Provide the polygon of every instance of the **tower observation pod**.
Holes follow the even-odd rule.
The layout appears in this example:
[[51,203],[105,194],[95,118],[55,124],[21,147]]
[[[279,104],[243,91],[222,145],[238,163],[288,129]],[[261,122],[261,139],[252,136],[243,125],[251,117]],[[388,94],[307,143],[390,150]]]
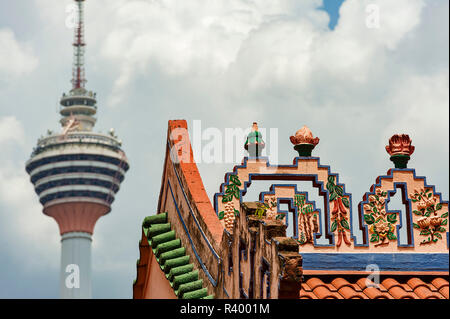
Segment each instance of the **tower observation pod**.
[[78,18],[75,28],[74,53],[72,88],[68,94],[63,94],[60,101],[61,131],[55,134],[49,131],[47,136],[40,138],[29,159],[26,164],[26,168],[43,208],[43,213],[54,218],[58,224],[61,236],[61,245],[60,298],[91,298],[91,244],[95,225],[98,219],[111,211],[111,206],[129,167],[128,160],[113,129],[108,134],[94,133],[93,129],[96,122],[97,103],[96,94],[85,89],[85,79],[84,56],[85,49],[83,7],[85,0],[74,0],[77,6]]

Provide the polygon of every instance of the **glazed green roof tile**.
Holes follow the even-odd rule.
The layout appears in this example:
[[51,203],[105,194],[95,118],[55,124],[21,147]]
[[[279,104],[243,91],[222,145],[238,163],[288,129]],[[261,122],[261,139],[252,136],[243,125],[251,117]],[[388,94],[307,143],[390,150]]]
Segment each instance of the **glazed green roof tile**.
[[170,281],[173,281],[174,277],[177,276],[193,271],[194,265],[192,264],[189,264],[185,265],[173,268],[170,271],[166,276]]
[[154,224],[149,227],[147,237],[149,238],[168,232],[171,230],[171,226],[170,223],[164,223],[162,224]]
[[170,241],[162,243],[156,246],[156,248],[154,251],[155,255],[158,257],[163,253],[171,250],[176,249],[181,247],[181,240],[179,239],[175,239]]
[[159,244],[165,243],[171,241],[176,240],[175,231],[170,231],[168,232],[162,233],[156,236],[152,237],[151,241],[152,247],[152,248],[156,248]]
[[146,217],[143,222],[143,227],[146,228],[150,227],[150,225],[155,224],[167,223],[167,213],[160,213],[162,214],[158,214]]
[[173,283],[173,287],[174,289],[178,289],[180,285],[188,283],[194,281],[198,280],[198,270],[179,275],[174,277]]
[[182,284],[179,286],[178,290],[175,290],[176,295],[180,298],[182,298],[185,293],[197,290],[203,289],[203,281],[202,279]]
[[208,293],[206,288],[201,288],[203,289],[200,289],[184,293],[182,297],[184,299],[201,299],[207,296]]
[[[198,270],[194,270],[194,266],[190,261],[190,256],[186,254],[186,248],[182,246],[181,241],[176,235],[175,231],[171,229],[171,224],[168,222],[167,213],[150,216],[145,218],[142,225],[144,233],[152,250],[161,269],[166,273],[166,277],[174,289],[175,294],[180,298],[190,299],[203,298],[211,299],[214,296],[207,296],[207,288],[203,288],[203,280],[199,279],[199,275]],[[138,259],[137,264],[140,264]]]
[[213,295],[209,295],[207,296],[200,299],[214,299],[214,296]]
[[167,260],[163,266],[164,266],[164,269],[165,273],[169,273],[171,269],[177,267],[189,264],[190,260],[190,256],[186,255],[184,256],[172,259]]
[[184,247],[180,247],[182,248],[175,249],[164,253],[160,255],[159,260],[159,261],[161,264],[165,264],[166,261],[172,259],[185,256],[186,252],[186,250]]

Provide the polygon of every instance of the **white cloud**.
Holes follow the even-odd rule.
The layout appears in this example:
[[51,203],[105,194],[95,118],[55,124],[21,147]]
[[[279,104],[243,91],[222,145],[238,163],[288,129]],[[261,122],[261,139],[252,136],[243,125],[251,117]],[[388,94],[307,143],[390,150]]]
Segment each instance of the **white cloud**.
[[[423,0],[400,0],[396,1],[382,0],[348,0],[343,3],[340,12],[341,16],[339,25],[336,28],[336,32],[353,39],[363,44],[371,46],[378,45],[390,49],[395,49],[400,40],[417,26],[420,22],[421,11],[425,4]],[[379,27],[370,27],[366,23],[374,12],[370,10],[370,6],[375,6],[379,15]]]
[[[315,104],[318,94],[324,95],[324,91],[313,91],[316,84],[330,91],[333,99],[334,89],[345,90],[355,85],[374,86],[378,77],[392,77],[392,70],[385,68],[388,53],[419,24],[422,5],[421,0],[407,1],[370,1],[348,0],[342,4],[340,22],[333,32],[325,30],[315,23],[300,17],[269,22],[248,36],[242,44],[233,71],[233,79],[238,80],[243,91],[259,89],[259,91],[275,88],[281,91],[288,89],[307,95],[314,94],[310,103]],[[381,18],[380,29],[371,29],[365,26],[366,13],[365,8],[371,2],[379,5]]]
[[0,117],[0,145],[4,144],[15,143],[24,144],[24,132],[23,128],[20,123],[15,117],[11,116],[5,117]]
[[[121,96],[134,77],[144,74],[151,64],[156,66],[169,76],[188,75],[201,75],[219,77],[226,72],[235,61],[244,42],[256,31],[272,21],[277,21],[297,15],[324,25],[327,23],[326,13],[314,10],[321,2],[316,0],[312,1],[302,1],[301,5],[292,0],[274,1],[261,0],[247,1],[185,1],[136,1],[116,2],[113,6],[115,10],[105,10],[112,15],[109,20],[114,21],[105,32],[105,36],[100,42],[102,57],[119,67],[119,75],[115,83],[114,95],[112,99],[116,101],[115,96]],[[104,2],[98,6],[112,6]]]
[[38,66],[38,59],[34,56],[30,46],[24,43],[21,43],[17,40],[13,31],[7,28],[0,28],[0,84],[7,83],[13,78],[16,78],[30,73]]
[[[193,80],[202,78],[211,83],[216,83],[215,89],[227,88],[224,94],[238,93],[237,99],[249,93],[259,94],[265,90],[274,89],[312,97],[307,103],[315,104],[318,100],[316,86],[328,86],[331,92],[338,92],[353,86],[367,86],[376,85],[392,72],[385,67],[389,63],[390,55],[421,24],[421,15],[426,2],[422,0],[363,0],[346,0],[340,10],[341,18],[335,30],[331,32],[327,29],[328,17],[324,11],[314,10],[322,4],[320,0],[296,1],[291,0],[275,1],[260,0],[206,1],[195,0],[187,2],[161,0],[103,1],[89,3],[88,19],[90,23],[87,35],[100,54],[98,58],[106,61],[116,75],[113,91],[109,101],[111,105],[117,105],[124,101],[132,81],[143,76],[156,67],[164,76],[171,77],[183,76]],[[367,13],[366,9],[368,4],[376,4],[380,11],[380,29],[371,29],[366,26]]]
[[393,96],[387,102],[394,110],[391,121],[385,130],[385,136],[389,137],[393,134],[398,132],[413,133],[415,142],[421,145],[426,149],[426,153],[430,154],[439,149],[446,149],[448,155],[449,129],[449,110],[448,106],[449,96],[449,72],[444,72],[431,76],[414,76],[401,83]]
[[2,248],[10,252],[16,258],[23,259],[25,253],[27,262],[21,265],[28,269],[33,270],[49,267],[56,267],[54,252],[58,251],[58,234],[56,222],[41,214],[42,208],[38,202],[28,175],[25,171],[25,163],[17,160],[17,152],[24,151],[28,154],[28,150],[23,149],[25,143],[23,126],[16,118],[11,117],[0,117],[0,147],[2,151],[0,158],[0,219],[2,225],[8,225],[8,227],[3,227],[1,236],[3,240]]

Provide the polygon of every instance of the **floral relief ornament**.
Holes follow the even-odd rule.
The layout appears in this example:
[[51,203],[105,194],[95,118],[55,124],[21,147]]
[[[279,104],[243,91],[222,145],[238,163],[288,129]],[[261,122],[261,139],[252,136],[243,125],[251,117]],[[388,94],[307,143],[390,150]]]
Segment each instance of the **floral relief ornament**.
[[274,197],[269,197],[264,199],[264,206],[267,210],[266,211],[266,219],[273,220],[281,218],[277,216],[277,199]]
[[307,202],[305,195],[295,195],[294,202],[294,206],[297,207],[298,217],[298,222],[299,238],[297,241],[302,245],[309,243],[313,243],[313,234],[318,232],[319,228],[318,221],[318,214],[314,209],[312,204]]
[[368,204],[363,205],[364,211],[364,220],[366,224],[370,226],[369,230],[371,234],[370,242],[375,243],[375,247],[383,245],[388,245],[390,240],[398,240],[394,232],[395,228],[394,226],[397,222],[397,217],[396,213],[391,213],[387,214],[385,207],[386,203],[387,192],[383,191],[379,188],[377,188],[374,194],[368,196]]
[[227,184],[225,193],[222,198],[222,202],[225,207],[224,211],[219,212],[218,216],[220,221],[224,219],[225,227],[228,231],[232,230],[235,218],[239,215],[239,211],[234,207],[233,198],[240,199],[240,192],[239,188],[242,184],[239,179],[237,175],[230,175],[230,181],[228,186]]
[[331,232],[338,232],[338,240],[336,244],[337,248],[341,246],[343,240],[347,245],[351,245],[351,243],[347,236],[346,232],[350,232],[350,226],[349,226],[347,210],[350,206],[350,203],[348,198],[344,196],[344,192],[342,187],[335,184],[334,176],[328,176],[328,182],[326,187],[330,195],[329,200],[330,204],[333,203],[333,208],[331,214]]
[[277,209],[277,199],[273,196],[269,196],[271,197],[266,197],[262,203],[260,202],[257,203],[257,208],[255,211],[255,216],[259,218],[259,219],[276,220],[281,219],[285,217],[284,214],[278,214]]
[[410,194],[410,199],[415,205],[417,209],[412,212],[417,216],[421,217],[417,219],[417,223],[413,223],[413,228],[420,230],[420,235],[427,237],[420,244],[422,245],[435,243],[439,240],[443,239],[441,234],[446,232],[445,226],[448,224],[448,212],[442,213],[441,211],[443,206],[442,203],[437,203],[437,199],[433,195],[432,188],[415,190],[413,194]]

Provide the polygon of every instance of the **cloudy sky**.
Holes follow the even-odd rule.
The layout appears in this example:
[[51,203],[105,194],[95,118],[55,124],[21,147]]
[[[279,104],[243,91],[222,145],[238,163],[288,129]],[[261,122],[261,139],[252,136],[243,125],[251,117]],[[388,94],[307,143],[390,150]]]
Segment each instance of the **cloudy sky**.
[[[112,213],[102,218],[96,226],[93,245],[93,294],[95,298],[131,298],[142,219],[156,210],[164,156],[167,121],[171,119],[186,119],[191,127],[194,120],[201,120],[202,128],[248,128],[254,120],[264,128],[278,128],[278,139],[266,135],[268,143],[277,143],[279,163],[291,163],[295,155],[288,137],[305,124],[322,140],[313,153],[340,175],[356,204],[378,177],[392,167],[384,148],[390,136],[396,133],[408,133],[416,148],[409,165],[438,189],[447,201],[449,196],[449,83],[448,0],[438,0],[265,0],[90,0],[86,2],[87,87],[98,93],[99,118],[96,130],[105,132],[114,126],[130,159],[131,168],[113,205]],[[70,89],[72,30],[65,26],[71,0],[1,0],[0,8],[0,298],[57,298],[60,246],[57,223],[43,214],[24,167],[37,138],[49,129],[59,130],[58,99]],[[233,168],[233,163],[202,163],[199,167],[210,198],[217,191],[225,173]],[[372,15],[379,11],[379,19]]]

